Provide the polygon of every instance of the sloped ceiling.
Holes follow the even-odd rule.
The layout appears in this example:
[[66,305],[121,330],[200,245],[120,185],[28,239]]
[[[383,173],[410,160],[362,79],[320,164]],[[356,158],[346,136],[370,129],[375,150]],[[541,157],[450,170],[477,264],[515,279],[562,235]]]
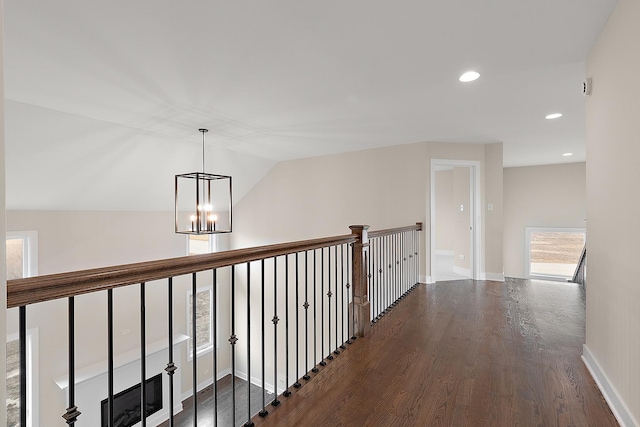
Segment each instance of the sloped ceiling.
[[[173,175],[200,169],[200,127],[207,127],[207,171],[233,175],[235,199],[241,198],[277,161],[421,141],[482,143],[503,141],[505,166],[584,161],[584,99],[580,92],[586,57],[615,4],[615,0],[556,0],[350,1],[299,2],[191,1],[37,1],[5,0],[5,58],[7,201],[8,209],[89,209],[172,210]],[[482,73],[475,83],[461,84],[457,77],[470,68]],[[546,113],[561,112],[565,116],[555,121],[544,120]],[[574,152],[572,158],[562,158],[563,152]]]

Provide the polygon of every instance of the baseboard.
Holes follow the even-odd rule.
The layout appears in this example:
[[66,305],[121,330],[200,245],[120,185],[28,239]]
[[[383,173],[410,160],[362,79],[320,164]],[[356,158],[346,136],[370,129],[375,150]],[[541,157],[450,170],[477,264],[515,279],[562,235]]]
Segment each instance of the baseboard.
[[617,392],[615,388],[597,362],[593,355],[585,344],[583,347],[583,352],[582,359],[593,378],[614,415],[621,427],[640,427],[640,425],[635,419]]
[[[262,387],[262,380],[263,379],[252,376],[251,379],[251,383],[259,387]],[[236,373],[236,377],[246,381],[247,380],[247,376],[246,372],[238,371]],[[272,384],[265,382],[265,388],[268,392],[273,393],[274,388]]]
[[420,283],[432,284],[435,283],[432,279],[432,277],[430,276],[420,276],[419,281],[420,279]]
[[454,251],[450,250],[436,250],[435,253],[435,255],[448,256],[452,256],[454,255]]
[[453,273],[464,276],[470,278],[472,277],[471,271],[472,270],[454,266],[453,269]]
[[505,277],[503,274],[499,273],[493,273],[488,272],[484,273],[480,273],[480,280],[505,282]]

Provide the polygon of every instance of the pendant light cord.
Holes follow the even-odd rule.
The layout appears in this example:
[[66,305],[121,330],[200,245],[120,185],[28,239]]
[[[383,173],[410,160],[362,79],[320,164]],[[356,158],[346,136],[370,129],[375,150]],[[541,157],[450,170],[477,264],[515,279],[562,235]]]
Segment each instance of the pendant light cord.
[[205,133],[209,132],[208,131],[208,129],[206,129],[202,128],[198,130],[203,134],[202,151],[202,173],[205,173]]

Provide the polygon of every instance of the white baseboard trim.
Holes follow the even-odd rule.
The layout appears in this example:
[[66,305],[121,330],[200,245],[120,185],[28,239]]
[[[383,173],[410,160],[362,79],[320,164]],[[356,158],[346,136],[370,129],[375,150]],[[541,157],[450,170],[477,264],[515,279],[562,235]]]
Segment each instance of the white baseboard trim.
[[454,251],[450,250],[436,250],[435,253],[435,255],[448,256],[452,256],[454,255]]
[[468,278],[470,278],[472,277],[470,269],[467,269],[459,267],[454,266],[453,268],[453,272],[456,274],[464,276]]
[[503,274],[499,273],[493,273],[487,272],[485,273],[481,273],[480,276],[480,280],[495,281],[503,282],[505,281],[505,277]]
[[[252,376],[251,379],[251,383],[259,387],[262,387],[262,380],[263,379]],[[247,376],[245,372],[237,371],[236,373],[236,377],[246,381],[247,380]],[[272,383],[265,382],[265,388],[268,392],[273,393],[274,388]]]
[[640,425],[635,419],[600,366],[586,345],[584,343],[582,359],[604,397],[616,419],[622,427],[640,427]]
[[432,284],[435,283],[432,279],[432,277],[430,276],[420,276],[420,283]]

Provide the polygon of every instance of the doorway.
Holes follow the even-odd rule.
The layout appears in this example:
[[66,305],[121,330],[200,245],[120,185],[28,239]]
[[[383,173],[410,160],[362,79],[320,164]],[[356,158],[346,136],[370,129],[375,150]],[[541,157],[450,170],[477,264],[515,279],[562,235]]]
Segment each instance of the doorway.
[[477,207],[479,198],[479,162],[468,161],[440,160],[432,159],[431,166],[431,282],[470,279],[478,279],[479,274],[480,238],[480,213]]

